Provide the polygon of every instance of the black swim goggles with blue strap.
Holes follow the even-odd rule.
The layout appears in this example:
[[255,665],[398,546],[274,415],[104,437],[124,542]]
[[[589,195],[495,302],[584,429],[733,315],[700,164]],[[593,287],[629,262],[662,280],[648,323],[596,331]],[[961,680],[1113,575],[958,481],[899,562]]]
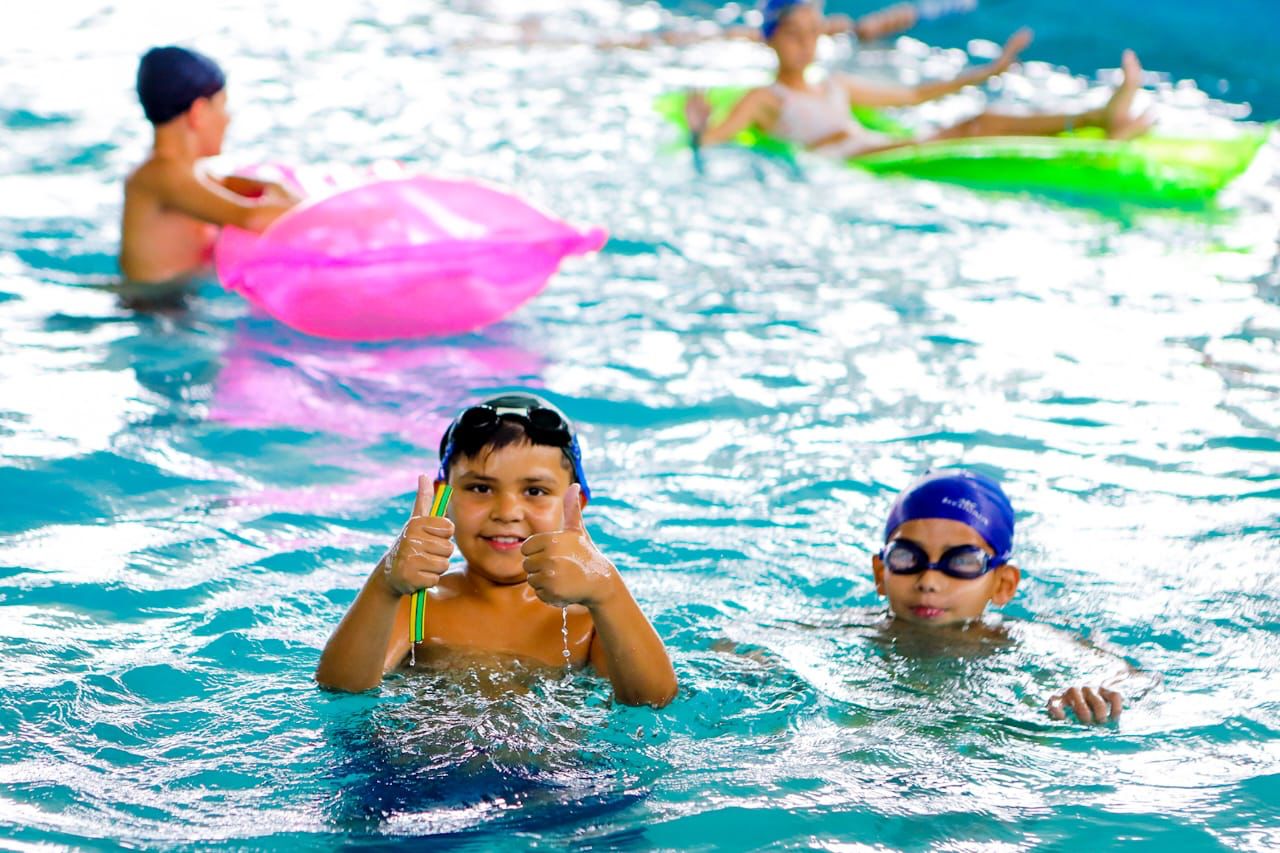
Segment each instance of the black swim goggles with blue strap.
[[930,562],[927,552],[917,543],[908,539],[893,539],[886,544],[880,553],[880,558],[887,570],[893,574],[906,575],[920,574],[927,570],[936,570],[952,578],[967,580],[975,579],[998,567],[1002,563],[975,545],[962,545],[947,549],[937,562]]
[[442,437],[440,445],[440,466],[437,479],[446,480],[448,468],[456,453],[458,440],[464,435],[474,435],[483,440],[497,431],[504,419],[519,421],[533,444],[559,447],[572,466],[576,481],[580,485],[583,496],[589,499],[591,494],[582,466],[580,445],[569,421],[560,411],[544,401],[525,395],[512,395],[493,399],[466,409],[456,417]]

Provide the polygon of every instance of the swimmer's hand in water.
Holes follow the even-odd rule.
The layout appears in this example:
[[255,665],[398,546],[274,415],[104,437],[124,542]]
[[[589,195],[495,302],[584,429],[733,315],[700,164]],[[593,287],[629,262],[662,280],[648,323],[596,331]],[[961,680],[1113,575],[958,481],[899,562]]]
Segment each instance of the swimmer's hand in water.
[[706,129],[709,121],[711,110],[710,104],[702,90],[689,90],[684,107],[687,125],[696,140]]
[[995,73],[1000,73],[1008,69],[1018,58],[1021,52],[1031,44],[1034,34],[1030,28],[1022,28],[1013,34],[1006,42],[998,59],[992,64]]
[[453,551],[452,537],[455,526],[447,517],[430,517],[430,509],[433,499],[433,481],[425,475],[420,475],[413,510],[400,535],[382,562],[384,579],[392,591],[400,595],[409,595],[419,590],[434,588],[439,582],[440,576],[448,570],[450,557]]
[[524,566],[530,586],[542,601],[560,607],[580,603],[590,608],[603,603],[613,595],[620,583],[616,568],[596,547],[585,527],[582,516],[581,487],[573,483],[564,496],[563,528],[557,532],[534,534],[523,543]]
[[1066,710],[1071,710],[1079,722],[1085,724],[1102,724],[1114,721],[1120,716],[1123,706],[1123,698],[1119,692],[1105,688],[1072,687],[1054,696],[1048,701],[1048,713],[1053,720],[1066,720]]

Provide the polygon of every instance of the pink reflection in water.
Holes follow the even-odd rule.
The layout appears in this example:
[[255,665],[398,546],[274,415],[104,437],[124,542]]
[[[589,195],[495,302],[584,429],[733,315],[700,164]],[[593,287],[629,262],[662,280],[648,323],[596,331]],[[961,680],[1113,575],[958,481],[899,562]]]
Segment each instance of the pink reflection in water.
[[319,341],[266,323],[243,322],[225,355],[207,415],[211,421],[246,429],[290,428],[310,433],[328,434],[368,445],[391,437],[422,448],[420,464],[387,466],[364,458],[358,449],[335,447],[332,459],[316,458],[317,465],[335,466],[357,472],[357,479],[344,483],[277,489],[265,488],[231,498],[234,503],[270,509],[326,514],[355,505],[367,505],[414,490],[418,473],[433,474],[439,437],[456,412],[493,388],[540,387],[544,357],[515,344],[496,342],[408,343],[378,346]]

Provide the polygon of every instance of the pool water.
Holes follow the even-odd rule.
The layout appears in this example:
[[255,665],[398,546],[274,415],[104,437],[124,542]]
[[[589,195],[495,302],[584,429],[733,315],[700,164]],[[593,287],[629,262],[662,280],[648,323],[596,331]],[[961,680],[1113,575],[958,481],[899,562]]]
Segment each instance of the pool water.
[[[467,48],[462,40],[514,32],[517,17],[498,4],[267,2],[208,5],[61,3],[9,14],[0,53],[0,837],[13,848],[326,849],[428,836],[447,846],[488,848],[1024,850],[1140,843],[1172,850],[1269,850],[1280,840],[1280,262],[1276,141],[1215,209],[1163,211],[873,178],[807,158],[795,166],[735,149],[709,152],[696,164],[649,106],[662,91],[765,75],[769,57],[749,45],[602,54],[586,48]],[[121,180],[149,141],[130,87],[137,56],[151,43],[192,42],[228,66],[233,113],[227,163],[400,161],[413,169],[499,181],[569,220],[606,225],[613,238],[600,255],[571,261],[545,292],[501,324],[464,337],[372,346],[320,342],[258,316],[210,281],[184,310],[131,313],[111,295]],[[665,711],[620,707],[590,673],[474,671],[396,675],[368,695],[319,692],[311,678],[320,648],[406,516],[446,419],[477,395],[512,386],[540,388],[581,423],[595,496],[586,520],[669,646],[683,690]],[[928,466],[969,465],[1002,478],[1020,511],[1017,547],[1025,582],[1003,613],[1010,641],[966,646],[884,629],[868,564],[892,495]],[[1099,728],[1049,721],[1043,706],[1053,691],[1129,669],[1129,705],[1118,724]],[[1072,77],[1047,55],[987,94],[1002,105],[1091,103],[1105,94],[1092,73]],[[706,11],[583,0],[521,5],[569,35]],[[964,57],[911,39],[854,53],[835,45],[829,61],[872,74],[944,73]],[[1174,80],[1153,78],[1164,125],[1220,134],[1239,106]],[[929,121],[967,114],[972,92],[930,109]]]

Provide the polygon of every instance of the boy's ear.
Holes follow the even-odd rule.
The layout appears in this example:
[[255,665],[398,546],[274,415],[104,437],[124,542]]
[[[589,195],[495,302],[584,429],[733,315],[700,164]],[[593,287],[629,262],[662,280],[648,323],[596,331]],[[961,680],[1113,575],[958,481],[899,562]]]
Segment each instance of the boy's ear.
[[999,606],[1006,604],[1013,598],[1020,581],[1021,574],[1019,568],[1012,564],[1006,564],[998,567],[994,570],[995,578],[995,584],[991,598],[992,602]]
[[878,554],[872,554],[872,560],[873,576],[877,592],[881,596],[887,595],[884,582],[885,568],[883,562]]
[[187,111],[183,115],[185,122],[191,129],[197,129],[203,124],[204,112],[207,107],[207,99],[203,98],[196,98],[191,104]]
[[197,97],[188,109],[184,116],[188,125],[193,129],[197,129],[203,126],[207,119],[208,112],[212,107],[212,97]]

